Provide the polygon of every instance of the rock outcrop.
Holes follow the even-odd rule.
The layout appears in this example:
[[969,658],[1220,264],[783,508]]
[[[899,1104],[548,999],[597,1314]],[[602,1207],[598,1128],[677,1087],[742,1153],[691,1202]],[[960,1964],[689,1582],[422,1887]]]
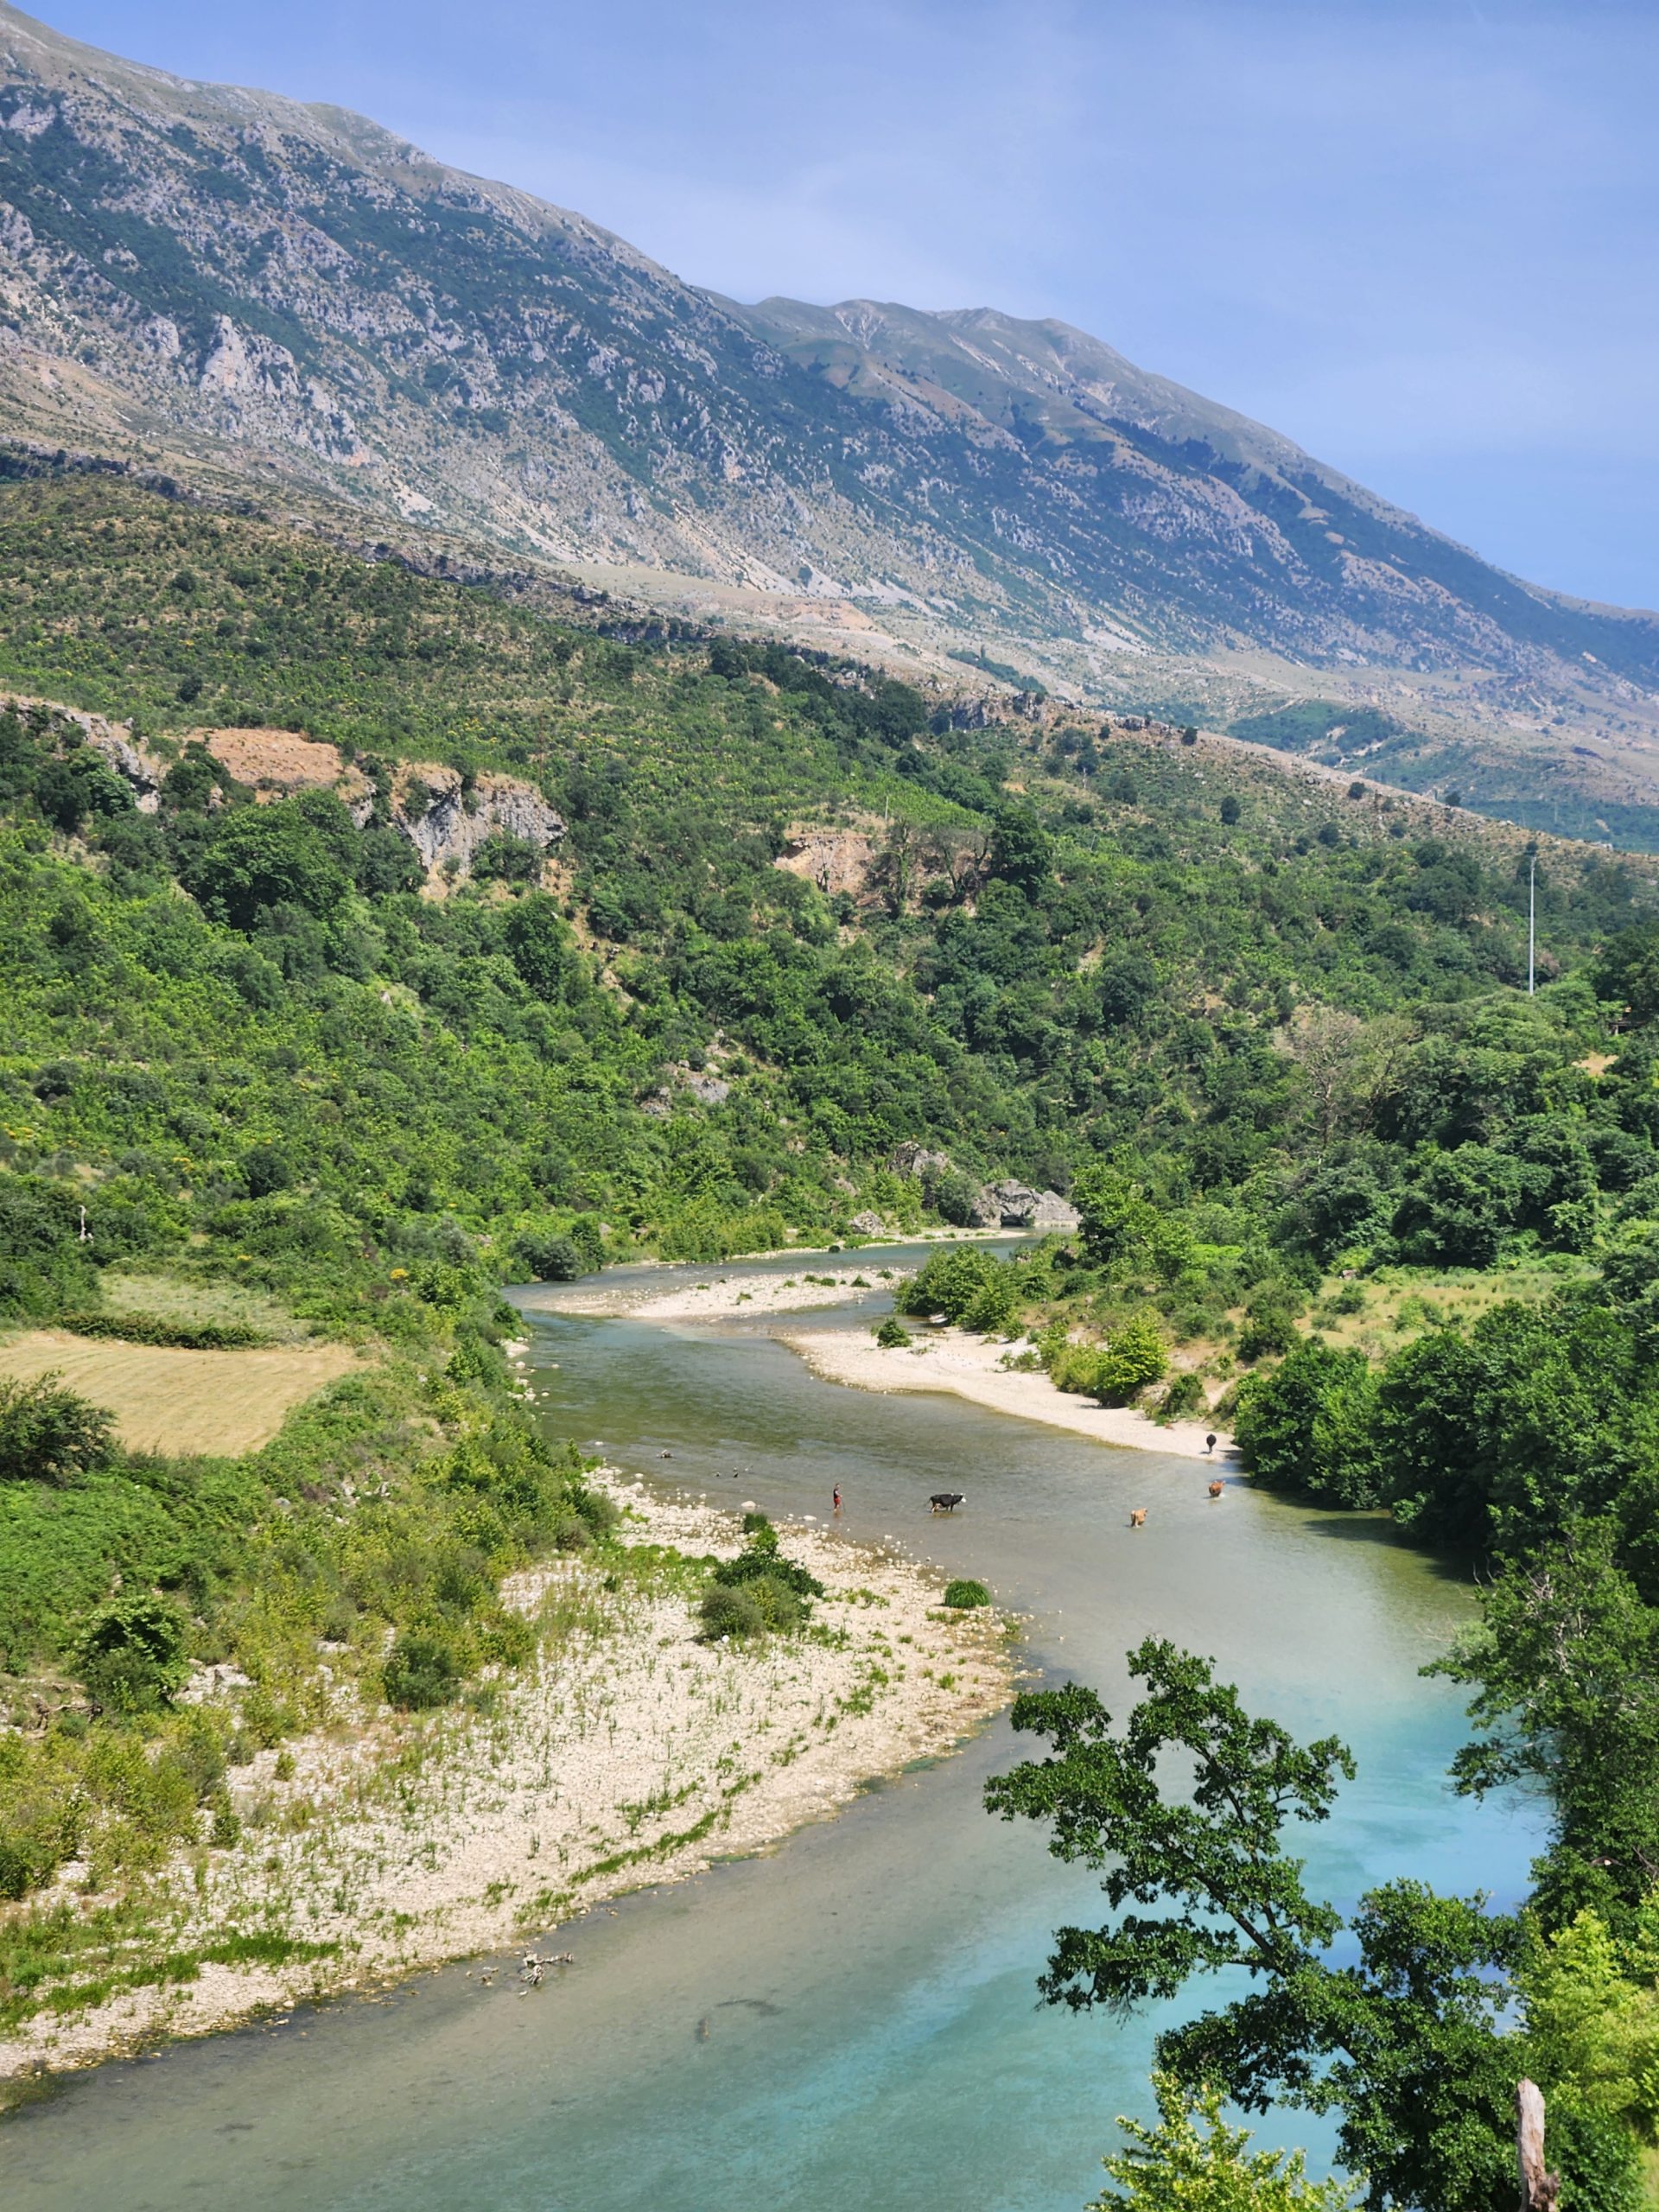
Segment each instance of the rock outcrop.
[[[980,1229],[1001,1228],[1069,1232],[1079,1226],[1081,1217],[1067,1200],[1051,1189],[1039,1191],[1011,1178],[978,1186],[969,1204],[968,1225]],[[906,1141],[895,1148],[888,1161],[893,1172],[920,1179],[926,1192],[938,1179],[957,1172],[946,1153],[931,1149],[916,1141]]]
[[458,873],[469,873],[480,848],[493,836],[504,834],[545,853],[564,836],[565,823],[560,815],[536,788],[518,779],[486,773],[469,779],[450,766],[416,762],[401,771],[394,791],[392,823],[414,845],[429,871],[443,869],[453,861]]

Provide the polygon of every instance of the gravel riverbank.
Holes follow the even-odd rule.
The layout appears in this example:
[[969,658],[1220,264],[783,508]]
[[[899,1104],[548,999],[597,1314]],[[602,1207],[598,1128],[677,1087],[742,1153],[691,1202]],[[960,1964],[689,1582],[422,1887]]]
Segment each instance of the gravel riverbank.
[[[340,1712],[333,1727],[232,1771],[242,1843],[182,1858],[158,1880],[149,1949],[175,1960],[257,1929],[332,1951],[288,1965],[207,1964],[188,1980],[149,1982],[79,2008],[45,2009],[0,2045],[0,2077],[86,2065],[164,2036],[204,2034],[304,1998],[371,1989],[416,1968],[547,1936],[581,1962],[580,1916],[608,1897],[699,1874],[714,1857],[758,1851],[845,1803],[866,1783],[957,1744],[1010,1695],[1012,1665],[1000,1622],[987,1613],[944,1613],[934,1573],[818,1527],[784,1526],[784,1548],[827,1586],[807,1631],[747,1649],[696,1641],[695,1573],[670,1562],[638,1578],[575,1557],[520,1575],[506,1594],[544,1630],[538,1657],[495,1682],[493,1709],[423,1717]],[[599,1478],[626,1509],[622,1541],[691,1556],[734,1554],[741,1541],[738,1518],[692,1496],[665,1497],[610,1473]],[[49,1899],[91,1910],[72,1868]]]

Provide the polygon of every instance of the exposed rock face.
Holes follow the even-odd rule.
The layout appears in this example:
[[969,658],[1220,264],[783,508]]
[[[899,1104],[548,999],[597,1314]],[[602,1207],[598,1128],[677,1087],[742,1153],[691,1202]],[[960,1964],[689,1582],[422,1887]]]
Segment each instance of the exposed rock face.
[[686,1077],[685,1088],[704,1104],[717,1105],[723,1103],[730,1095],[730,1084],[717,1077],[703,1073],[694,1073]]
[[1067,1233],[1076,1230],[1081,1224],[1081,1214],[1065,1199],[1052,1191],[1046,1191],[1039,1194],[1024,1225],[1032,1229],[1050,1230]]
[[884,1232],[886,1225],[881,1216],[871,1211],[864,1211],[851,1217],[849,1227],[860,1234],[871,1236],[880,1236]]
[[126,729],[92,715],[80,717],[88,739],[130,786],[137,811],[150,815],[159,811],[161,783],[165,766],[136,743]]
[[[979,1186],[969,1208],[969,1225],[976,1228],[1040,1229],[1069,1231],[1079,1226],[1081,1217],[1074,1207],[1052,1190],[1039,1191],[1011,1178]],[[949,1155],[908,1140],[896,1147],[888,1162],[893,1173],[918,1178],[925,1186],[937,1177],[955,1172]]]
[[1274,652],[1298,668],[1478,671],[1510,703],[1553,685],[1560,696],[1659,681],[1659,622],[1602,612],[1517,582],[1262,427],[1136,366],[1085,333],[980,308],[932,315],[855,299],[829,308],[777,298],[747,308],[694,289],[584,217],[444,167],[397,136],[340,109],[180,79],[82,47],[0,5],[0,417],[13,437],[130,456],[138,448],[222,484],[281,484],[355,506],[376,524],[431,524],[529,556],[674,571],[841,626],[881,625],[961,646],[993,634],[1084,681],[1157,654]]
[[25,712],[33,708],[45,708],[57,722],[76,724],[86,740],[130,785],[137,811],[151,815],[158,810],[161,783],[166,766],[133,739],[130,724],[110,722],[105,717],[58,702],[14,693],[0,693],[0,706]]
[[394,796],[393,824],[411,842],[429,871],[454,861],[461,873],[469,872],[478,850],[492,836],[504,833],[546,851],[564,835],[564,821],[538,791],[518,779],[480,773],[469,789],[459,771],[441,764],[416,763],[402,772]]
[[941,1151],[932,1150],[916,1141],[905,1141],[894,1148],[888,1163],[892,1172],[907,1177],[914,1177],[925,1182],[931,1176],[952,1171],[952,1164],[948,1155]]
[[810,828],[792,835],[774,864],[779,869],[801,876],[828,895],[846,893],[857,896],[868,888],[874,858],[869,836],[860,831]]
[[1012,1228],[1071,1230],[1079,1226],[1081,1217],[1076,1209],[1052,1190],[1039,1192],[1011,1178],[984,1187],[976,1211],[976,1225]]
[[977,1229],[989,1229],[1003,1226],[1001,1204],[988,1186],[982,1185],[972,1201],[969,1212],[969,1225]]

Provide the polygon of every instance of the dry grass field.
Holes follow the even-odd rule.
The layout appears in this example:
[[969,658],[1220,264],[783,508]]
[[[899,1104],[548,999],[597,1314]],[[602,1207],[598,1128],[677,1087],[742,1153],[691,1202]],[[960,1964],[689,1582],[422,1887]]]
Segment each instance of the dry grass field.
[[289,1409],[352,1368],[355,1357],[349,1347],[328,1344],[222,1351],[178,1350],[79,1337],[44,1328],[0,1339],[0,1376],[28,1380],[60,1370],[67,1385],[116,1414],[122,1440],[129,1447],[175,1455],[197,1453],[235,1456],[256,1448],[275,1434]]

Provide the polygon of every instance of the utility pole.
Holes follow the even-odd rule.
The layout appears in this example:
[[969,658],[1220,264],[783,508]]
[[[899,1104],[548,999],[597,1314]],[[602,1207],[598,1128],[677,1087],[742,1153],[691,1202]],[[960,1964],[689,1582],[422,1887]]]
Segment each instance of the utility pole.
[[1529,995],[1535,995],[1535,875],[1537,849],[1535,843],[1529,848]]

